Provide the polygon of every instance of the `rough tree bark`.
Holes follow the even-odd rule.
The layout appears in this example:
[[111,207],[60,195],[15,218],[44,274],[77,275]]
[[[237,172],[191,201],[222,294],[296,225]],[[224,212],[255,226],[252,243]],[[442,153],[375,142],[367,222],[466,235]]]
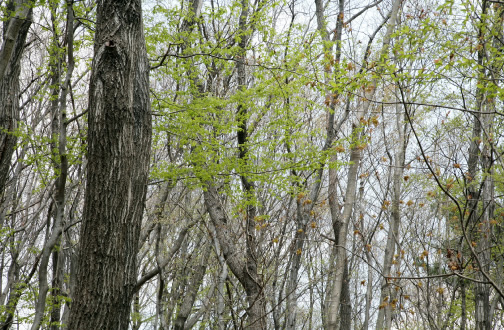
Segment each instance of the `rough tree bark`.
[[[17,139],[13,133],[17,128],[17,123],[19,119],[19,80],[21,59],[29,29],[32,21],[32,8],[21,1],[11,1],[6,4],[7,14],[14,14],[14,17],[4,21],[3,28],[3,41],[0,53],[0,206],[3,199],[12,158]],[[11,267],[9,268],[8,283],[1,304],[6,307],[0,317],[0,329],[9,329],[12,324],[18,303],[22,294],[22,290],[16,289],[19,279],[20,268],[18,264],[18,253],[13,253]],[[4,217],[0,215],[0,230],[4,225]],[[7,301],[5,305],[3,299],[7,298],[7,292],[9,292]],[[25,277],[31,279],[33,273]],[[4,210],[0,210],[1,215]]]
[[127,0],[123,1],[99,0],[97,6],[95,44],[89,95],[88,159],[87,180],[80,243],[80,252],[78,264],[77,286],[70,314],[69,329],[128,329],[130,307],[136,283],[137,269],[136,263],[141,222],[144,205],[148,175],[151,139],[151,119],[149,93],[149,67],[146,53],[140,0]]
[[21,58],[25,45],[26,38],[32,21],[32,8],[23,1],[7,1],[6,9],[9,14],[13,14],[15,16],[3,22],[3,41],[2,48],[0,52],[0,153],[0,199],[2,198],[7,180],[12,157],[16,143],[16,137],[13,133],[17,128],[17,122],[19,119],[19,86],[20,64]]

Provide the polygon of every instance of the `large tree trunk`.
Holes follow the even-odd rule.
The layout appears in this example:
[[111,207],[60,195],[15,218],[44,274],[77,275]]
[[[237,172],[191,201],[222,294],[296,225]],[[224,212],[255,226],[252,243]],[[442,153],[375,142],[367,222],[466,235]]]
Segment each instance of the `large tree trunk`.
[[[6,5],[7,13],[15,16],[4,21],[3,40],[0,56],[0,206],[3,199],[12,157],[17,139],[14,133],[17,128],[17,123],[19,119],[19,80],[21,59],[31,22],[32,8],[22,2],[14,1],[8,1]],[[13,322],[18,303],[22,294],[22,290],[18,289],[20,268],[18,262],[18,253],[13,253],[12,258],[12,263],[9,269],[8,281],[7,285],[9,293],[7,303],[1,302],[6,307],[3,311],[0,320],[0,329],[10,329]],[[4,225],[4,217],[0,215],[0,230]],[[32,273],[27,278],[31,279]],[[4,211],[0,210],[0,214]]]
[[31,7],[24,3],[15,1],[8,1],[6,8],[8,13],[16,16],[5,21],[4,25],[2,50],[0,52],[0,157],[0,201],[4,192],[13,154],[17,139],[14,133],[17,128],[17,123],[19,115],[19,81],[21,56],[23,52],[28,31],[31,24],[31,19],[32,11]]
[[149,67],[146,53],[142,19],[141,0],[117,1],[103,0],[98,2],[93,66],[89,94],[88,157],[87,185],[85,195],[76,291],[72,304],[69,329],[127,329],[132,299],[136,282],[138,244],[148,176],[151,138],[151,120],[149,94]]

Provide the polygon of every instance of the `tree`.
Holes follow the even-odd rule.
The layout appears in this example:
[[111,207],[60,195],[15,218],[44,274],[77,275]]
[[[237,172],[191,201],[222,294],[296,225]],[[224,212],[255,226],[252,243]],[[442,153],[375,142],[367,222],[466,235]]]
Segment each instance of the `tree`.
[[[504,264],[504,193],[502,53],[502,4],[487,0],[436,1],[432,0],[245,1],[181,0],[174,2],[148,2],[143,14],[138,1],[76,1],[51,0],[34,3],[14,0],[2,3],[3,29],[0,56],[0,144],[0,328],[110,328],[287,328],[401,328],[464,329],[502,327]],[[142,38],[142,21],[145,29],[145,47]]]
[[[7,208],[3,209],[7,179],[11,170],[11,161],[17,141],[17,133],[20,110],[19,98],[20,94],[20,83],[21,61],[27,37],[32,21],[32,5],[23,1],[8,1],[6,5],[6,11],[10,17],[3,22],[3,41],[0,53],[0,228],[4,227],[4,214]],[[19,268],[16,260],[19,252],[13,252],[12,257],[12,264],[9,273],[8,282],[5,292],[9,291],[7,306],[0,322],[1,328],[7,328],[11,326],[20,296],[16,289],[19,279]]]
[[[53,280],[52,295],[57,297],[61,289],[62,283],[62,261],[54,247],[61,242],[60,237],[64,227],[64,219],[66,195],[65,191],[68,172],[68,158],[66,145],[67,141],[67,98],[75,63],[73,55],[74,21],[73,2],[69,0],[66,4],[67,18],[66,23],[66,39],[68,57],[66,77],[61,84],[61,96],[58,98],[60,87],[62,59],[58,52],[57,41],[58,35],[52,36],[55,40],[53,51],[57,54],[52,54],[54,62],[52,67],[53,99],[51,103],[52,127],[52,139],[51,148],[56,151],[54,156],[54,172],[57,173],[55,182],[53,226],[51,234],[44,244],[38,273],[39,279],[39,293],[36,305],[34,321],[31,330],[39,329],[44,315],[47,294],[49,290],[48,281],[48,271],[49,257],[53,254]],[[51,313],[52,322],[57,324],[60,319],[60,309],[56,306]],[[59,305],[56,297],[53,301],[55,306]],[[56,25],[53,19],[53,26]]]
[[147,187],[151,138],[151,120],[149,90],[149,69],[144,40],[141,1],[106,1],[98,1],[93,63],[89,94],[88,147],[88,163],[76,291],[72,301],[69,324],[69,329],[128,329],[130,308],[137,279],[137,257],[141,224]]
[[3,43],[0,53],[0,129],[0,198],[2,198],[5,190],[5,186],[11,166],[11,160],[16,143],[16,133],[19,117],[19,85],[20,67],[21,59],[29,29],[32,22],[32,6],[28,2],[20,1],[7,1],[6,12],[13,17],[4,21]]

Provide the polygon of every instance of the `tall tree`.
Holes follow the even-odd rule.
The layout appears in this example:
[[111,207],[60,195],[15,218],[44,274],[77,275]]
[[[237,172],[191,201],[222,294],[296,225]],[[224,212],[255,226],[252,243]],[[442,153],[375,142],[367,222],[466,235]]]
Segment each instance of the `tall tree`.
[[143,29],[141,1],[137,0],[116,1],[102,0],[97,3],[97,13],[93,63],[89,94],[88,151],[87,185],[85,195],[76,291],[72,304],[69,325],[69,329],[127,329],[132,299],[136,282],[138,244],[148,176],[151,138],[151,119],[149,93],[149,65],[147,59]]
[[[327,304],[327,325],[328,329],[336,329],[338,326],[338,317],[340,309],[340,302],[343,292],[344,282],[348,281],[346,269],[347,260],[346,246],[349,221],[353,212],[357,189],[358,171],[362,156],[362,148],[356,143],[352,148],[350,152],[350,165],[348,171],[348,176],[344,204],[341,214],[332,219],[334,231],[335,239],[337,243],[336,261],[334,267],[335,273],[330,295]],[[361,138],[360,125],[361,118],[366,118],[371,105],[371,100],[373,100],[378,82],[378,78],[374,78],[365,89],[363,101],[352,124],[352,130],[353,136]],[[379,59],[384,62],[388,57],[389,46],[395,25],[401,1],[397,0],[392,3],[392,8],[389,15],[385,20],[389,20],[384,37]]]
[[6,6],[7,12],[12,17],[4,21],[3,31],[3,41],[0,52],[0,157],[0,199],[4,192],[16,140],[15,132],[19,118],[19,83],[21,56],[23,52],[27,35],[32,21],[32,6],[23,1],[8,1]]
[[[53,145],[51,147],[58,151],[54,158],[55,172],[58,173],[55,183],[53,226],[51,235],[47,239],[44,245],[38,274],[39,278],[39,294],[35,311],[35,318],[31,330],[39,329],[44,315],[47,294],[49,289],[48,284],[48,266],[51,253],[53,256],[53,281],[52,294],[55,307],[56,305],[57,297],[61,288],[62,276],[61,259],[58,255],[57,249],[53,250],[56,245],[61,243],[60,236],[63,230],[64,225],[65,195],[65,189],[68,172],[68,161],[66,145],[67,139],[67,124],[66,111],[68,90],[71,88],[70,82],[74,68],[73,47],[74,26],[73,5],[73,1],[70,0],[66,2],[67,8],[67,17],[66,40],[68,60],[67,65],[67,73],[64,81],[61,85],[61,94],[58,99],[60,85],[61,65],[62,60],[59,55],[52,54],[54,58],[53,73],[51,78],[53,87],[52,95],[55,96],[51,103]],[[53,322],[53,327],[56,327],[59,322],[60,310],[56,306],[51,313],[51,318]],[[55,37],[54,45],[52,52],[58,53],[57,36],[55,32],[54,39]],[[54,15],[52,15],[53,31],[56,32]]]
[[[474,114],[471,143],[468,152],[468,171],[469,175],[467,192],[470,212],[468,220],[470,225],[478,226],[478,231],[471,233],[470,238],[474,245],[472,250],[480,271],[477,277],[479,282],[475,283],[475,325],[478,330],[492,329],[492,319],[490,309],[491,286],[486,283],[490,268],[490,222],[494,216],[494,188],[493,168],[494,148],[492,140],[493,132],[493,120],[495,108],[495,95],[493,91],[497,84],[495,78],[501,65],[489,55],[492,41],[498,50],[501,35],[502,24],[501,17],[494,23],[490,21],[490,2],[483,0],[481,4],[480,20],[477,24],[478,30],[477,62],[480,67],[478,71],[478,81],[476,93],[476,107]],[[482,182],[477,184],[473,180],[478,176],[479,172],[483,174]],[[497,4],[499,18],[502,14]]]

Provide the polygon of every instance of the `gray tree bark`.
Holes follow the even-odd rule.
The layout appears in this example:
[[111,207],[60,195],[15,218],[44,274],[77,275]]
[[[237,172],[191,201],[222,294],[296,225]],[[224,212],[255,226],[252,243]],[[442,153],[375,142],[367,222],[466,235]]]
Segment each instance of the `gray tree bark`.
[[[492,115],[485,114],[487,108],[492,106],[485,100],[488,96],[485,87],[478,87],[476,91],[476,104],[477,108],[474,114],[474,119],[471,143],[469,148],[468,171],[469,175],[468,184],[469,207],[470,213],[468,222],[475,226],[480,222],[483,228],[481,228],[482,232],[488,232],[484,221],[489,219],[489,213],[493,213],[493,207],[488,203],[492,203],[490,199],[485,199],[491,197],[493,186],[492,178],[489,172],[491,166],[488,162],[487,138],[483,137],[484,145],[482,150],[479,148],[483,133],[490,134],[491,120]],[[488,330],[492,328],[492,324],[490,316],[490,289],[489,285],[482,283],[475,283],[474,297],[475,303],[475,329],[480,330]],[[475,257],[482,268],[478,274],[477,279],[481,281],[486,281],[485,277],[481,272],[486,272],[488,275],[489,247],[489,240],[487,234],[472,233],[471,240],[478,243],[478,251],[472,249]],[[486,70],[484,69],[487,56],[485,47],[481,47],[478,51],[478,63],[481,67],[478,79],[481,85],[485,85],[488,78]],[[484,181],[480,187],[471,183],[478,173],[478,169],[485,173]],[[482,12],[480,24],[484,24],[484,18],[488,13],[489,5],[487,1],[482,1]],[[481,40],[485,37],[484,27],[480,27],[478,33]],[[480,216],[479,206],[480,202],[482,211]],[[469,245],[473,242],[466,242]]]
[[[6,8],[8,14],[16,13],[13,17],[3,22],[3,41],[0,53],[0,204],[3,199],[14,149],[17,139],[14,133],[17,128],[17,123],[19,119],[19,86],[20,64],[32,18],[32,8],[21,1],[11,1],[7,1]],[[23,291],[16,288],[19,283],[18,253],[12,255],[12,264],[9,270],[8,282],[3,299],[7,297],[7,287],[9,293],[5,309],[1,316],[0,329],[6,330],[10,328],[14,319],[14,314]],[[3,216],[0,216],[0,228],[3,227]],[[35,267],[32,272],[27,276],[29,281],[33,275]],[[0,214],[4,211],[0,210]]]
[[190,315],[201,284],[206,271],[211,250],[211,245],[207,243],[203,243],[207,246],[202,247],[202,253],[198,264],[191,266],[192,270],[186,275],[188,278],[184,296],[178,310],[177,316],[174,322],[174,330],[183,330]]
[[130,309],[137,277],[137,257],[141,222],[145,199],[148,175],[151,139],[151,119],[149,93],[149,68],[143,31],[141,0],[116,1],[100,0],[97,5],[97,12],[94,54],[89,94],[88,155],[87,182],[83,214],[76,290],[70,313],[69,329],[128,329]]
[[[54,204],[55,205],[53,226],[51,234],[43,248],[39,271],[39,294],[35,309],[35,317],[31,328],[32,330],[39,329],[44,315],[46,304],[46,298],[49,290],[48,281],[48,265],[51,254],[54,253],[53,264],[53,290],[52,295],[57,296],[61,288],[62,280],[62,259],[58,257],[58,252],[53,250],[56,245],[61,243],[60,236],[63,230],[65,205],[65,189],[68,172],[68,163],[66,145],[66,106],[68,91],[71,87],[70,82],[74,67],[73,50],[73,4],[70,0],[67,4],[67,33],[66,37],[67,43],[68,62],[67,67],[68,68],[65,80],[61,86],[61,94],[59,99],[56,98],[52,106],[52,135],[55,140],[58,136],[57,151],[57,155],[53,155],[55,158],[54,164],[55,172],[59,173],[55,183]],[[53,81],[55,84],[53,95],[56,96],[59,94],[59,88],[61,68],[60,66],[61,58],[57,58],[54,70]],[[55,307],[51,316],[53,323],[52,329],[57,325],[53,324],[59,322],[60,309]],[[54,150],[57,142],[53,141]],[[55,34],[54,38],[58,38]]]
[[0,52],[0,153],[0,200],[3,196],[13,154],[17,139],[14,133],[17,128],[17,122],[19,119],[19,86],[20,64],[21,58],[24,48],[26,39],[31,23],[32,8],[22,1],[11,1],[7,2],[6,8],[8,13],[17,13],[15,16],[5,21],[3,28],[3,41],[2,48]]
[[[335,273],[331,293],[327,303],[327,328],[333,330],[338,329],[338,314],[340,310],[340,302],[345,281],[345,266],[347,257],[346,248],[348,225],[352,212],[356,197],[357,183],[357,176],[358,170],[362,156],[362,150],[356,146],[351,149],[350,158],[350,164],[347,179],[347,184],[342,214],[336,218],[332,218],[335,237],[337,244],[336,263],[334,267]],[[361,136],[359,118],[365,118],[371,105],[371,101],[374,97],[378,80],[374,78],[371,83],[364,91],[364,101],[357,113],[352,126],[352,134],[355,136]],[[390,18],[384,38],[382,48],[380,54],[380,61],[388,56],[388,51],[392,33],[395,26],[396,19],[400,4],[400,0],[395,0],[391,11]]]
[[396,105],[396,129],[398,136],[396,151],[394,157],[393,181],[392,211],[389,220],[389,226],[387,236],[387,240],[385,249],[382,273],[384,277],[381,284],[381,289],[380,302],[388,302],[384,308],[379,309],[377,321],[377,329],[389,329],[391,326],[392,316],[396,307],[392,302],[395,294],[389,278],[392,274],[392,267],[398,239],[401,216],[400,204],[401,196],[401,187],[403,179],[405,160],[406,147],[407,145],[403,111],[400,105]]
[[220,201],[217,190],[211,183],[207,183],[204,193],[205,204],[209,213],[212,223],[216,230],[216,238],[220,245],[222,252],[231,271],[241,283],[247,295],[248,308],[247,311],[247,321],[246,325],[247,329],[266,329],[265,318],[265,304],[263,298],[262,287],[256,269],[251,269],[249,260],[250,256],[245,249],[240,249],[238,244],[234,243],[232,239],[233,235],[230,227],[231,225]]

